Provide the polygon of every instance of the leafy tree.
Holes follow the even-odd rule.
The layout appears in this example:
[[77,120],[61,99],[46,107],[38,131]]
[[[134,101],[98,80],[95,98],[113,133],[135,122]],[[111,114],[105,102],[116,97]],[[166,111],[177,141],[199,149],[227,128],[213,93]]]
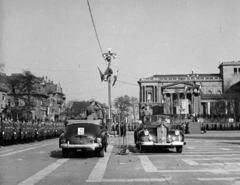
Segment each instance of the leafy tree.
[[124,118],[124,116],[131,114],[131,111],[130,111],[133,104],[132,103],[131,98],[127,95],[123,95],[125,96],[121,96],[116,98],[115,99],[113,103],[115,110],[115,114],[116,114],[120,115],[121,118],[119,119],[123,120]]
[[[34,75],[29,71],[23,71],[23,73],[13,75],[8,77],[7,82],[10,91],[9,95],[13,97],[15,104],[15,106],[13,107],[20,109],[24,109],[29,112],[31,111],[31,110],[35,105],[35,100],[39,98],[40,98],[37,87],[40,85],[41,80]],[[19,106],[19,102],[20,100],[24,102],[24,106]]]

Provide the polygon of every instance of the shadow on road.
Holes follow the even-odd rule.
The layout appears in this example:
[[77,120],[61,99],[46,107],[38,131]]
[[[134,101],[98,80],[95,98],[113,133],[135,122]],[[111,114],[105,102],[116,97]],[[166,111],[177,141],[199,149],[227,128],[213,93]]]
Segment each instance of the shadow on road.
[[240,142],[221,142],[223,143],[235,145],[240,145]]
[[[68,158],[76,158],[74,159],[78,158],[82,159],[91,158],[99,158],[99,156],[93,151],[87,151],[81,152],[81,151],[79,152],[69,152]],[[62,150],[54,150],[50,152],[50,157],[59,159],[62,158]]]
[[129,145],[129,147],[128,148],[131,153],[139,155],[140,154],[147,154],[149,155],[159,153],[157,154],[161,153],[166,154],[171,154],[176,153],[176,151],[172,151],[175,149],[174,148],[170,149],[162,147],[156,146],[149,146],[144,148],[143,152],[139,151],[141,150],[137,148],[133,145]]

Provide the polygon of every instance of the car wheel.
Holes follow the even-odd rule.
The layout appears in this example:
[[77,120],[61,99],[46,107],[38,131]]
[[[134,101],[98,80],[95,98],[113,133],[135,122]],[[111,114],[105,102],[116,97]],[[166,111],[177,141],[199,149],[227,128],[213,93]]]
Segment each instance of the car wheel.
[[177,146],[176,149],[177,153],[182,153],[183,147],[181,146]]
[[104,157],[104,146],[100,151],[99,153],[100,157]]
[[138,147],[140,148],[140,152],[143,153],[145,151],[145,147],[141,145]]
[[138,143],[136,143],[136,148],[138,148],[139,150],[140,147]]
[[67,158],[68,156],[68,149],[64,148],[62,148],[62,156],[63,158]]

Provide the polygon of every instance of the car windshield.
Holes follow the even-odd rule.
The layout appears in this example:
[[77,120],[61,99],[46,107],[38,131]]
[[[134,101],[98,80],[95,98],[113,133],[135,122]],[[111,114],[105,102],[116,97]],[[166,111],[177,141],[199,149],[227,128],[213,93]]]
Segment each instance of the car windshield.
[[168,120],[168,116],[166,115],[148,115],[150,116],[145,116],[144,119],[144,121],[143,121],[146,126],[154,125],[158,125],[165,121],[167,118]]

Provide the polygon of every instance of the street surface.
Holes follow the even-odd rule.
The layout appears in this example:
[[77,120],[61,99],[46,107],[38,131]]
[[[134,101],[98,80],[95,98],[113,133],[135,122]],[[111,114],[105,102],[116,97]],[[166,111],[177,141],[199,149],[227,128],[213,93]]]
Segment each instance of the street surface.
[[172,185],[170,184],[187,185],[240,185],[240,131],[210,131],[205,134],[185,135],[185,139],[187,143],[184,147],[182,154],[178,154],[175,149],[162,151],[150,148],[146,153],[140,153],[133,143],[133,132],[129,133],[129,155],[119,155],[119,143],[120,139],[116,137],[109,137],[109,142],[108,151],[103,158],[99,158],[92,152],[88,152],[83,155],[80,151],[78,155],[70,154],[70,158],[63,159],[61,155],[61,151],[58,147],[58,139],[49,140],[27,144],[22,144],[4,147],[0,148],[0,185],[80,185],[84,184],[88,185],[111,184],[117,185],[132,184],[140,185],[153,184]]

